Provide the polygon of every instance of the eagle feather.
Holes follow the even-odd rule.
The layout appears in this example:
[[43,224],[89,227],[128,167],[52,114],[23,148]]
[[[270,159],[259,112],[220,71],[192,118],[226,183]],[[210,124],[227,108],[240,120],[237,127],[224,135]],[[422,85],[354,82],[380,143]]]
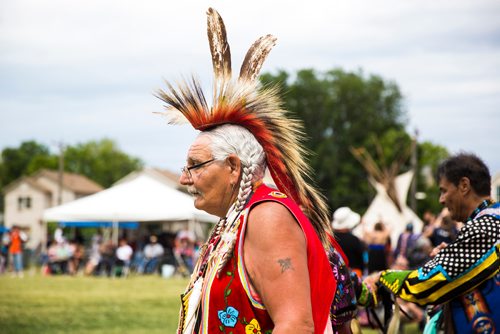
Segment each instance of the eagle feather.
[[276,38],[269,34],[268,35],[260,37],[250,48],[247,53],[241,67],[239,79],[246,80],[253,81],[257,78],[264,62],[273,47],[276,43]]
[[209,8],[207,12],[207,31],[212,59],[214,73],[216,79],[225,79],[231,77],[231,61],[230,48],[227,39],[226,29],[223,21],[218,12],[214,8]]

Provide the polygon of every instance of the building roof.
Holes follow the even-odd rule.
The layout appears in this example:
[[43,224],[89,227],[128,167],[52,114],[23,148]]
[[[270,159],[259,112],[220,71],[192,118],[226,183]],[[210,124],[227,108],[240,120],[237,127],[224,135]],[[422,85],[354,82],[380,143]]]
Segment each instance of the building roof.
[[154,168],[152,169],[159,173],[168,178],[176,183],[178,183],[180,178],[180,174],[164,169],[156,168]]
[[180,180],[181,175],[177,173],[173,172],[169,170],[157,168],[153,168],[154,171],[160,174],[170,180],[176,185],[176,189],[177,189],[183,192],[188,193],[187,188],[187,186],[180,184],[179,180]]
[[[83,194],[92,194],[97,192],[103,190],[103,187],[98,184],[90,179],[83,175],[74,173],[64,172],[63,175],[63,187],[76,193]],[[43,169],[36,173],[33,177],[37,179],[43,176],[58,182],[59,172],[54,170]]]
[[[82,175],[68,172],[63,172],[63,187],[76,193],[86,195],[95,193],[103,189],[99,184]],[[43,169],[31,176],[24,176],[12,182],[4,188],[4,193],[6,193],[13,189],[23,182],[27,183],[31,186],[45,193],[49,193],[52,192],[39,181],[40,177],[45,177],[57,183],[58,181],[58,172],[53,170]]]
[[52,191],[45,186],[36,181],[33,177],[26,177],[22,178],[20,183],[23,181],[30,185],[30,186],[43,192],[48,194],[52,193],[50,192]]
[[144,169],[132,172],[121,179],[114,183],[114,185],[123,184],[121,183],[129,182],[142,175],[147,175],[154,178],[159,181],[171,187],[182,191],[187,193],[187,187],[179,183],[180,175],[168,170],[157,168],[144,168]]

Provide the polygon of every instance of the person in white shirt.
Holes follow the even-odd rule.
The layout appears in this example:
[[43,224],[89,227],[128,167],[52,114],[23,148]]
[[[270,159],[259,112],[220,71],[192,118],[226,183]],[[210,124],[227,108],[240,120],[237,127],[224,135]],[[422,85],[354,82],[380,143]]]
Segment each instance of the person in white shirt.
[[117,260],[116,264],[117,268],[120,268],[120,275],[125,276],[127,276],[129,269],[133,253],[133,251],[132,247],[128,244],[126,239],[122,238],[119,242],[119,246],[116,250],[116,256]]
[[157,237],[153,234],[150,238],[150,243],[147,244],[144,249],[144,255],[146,262],[145,269],[145,273],[153,273],[158,267],[160,260],[164,253],[164,249],[162,245],[158,241]]
[[130,263],[132,257],[133,251],[132,247],[128,244],[126,239],[121,239],[119,242],[119,246],[116,250],[116,256],[118,260],[123,262],[124,263]]

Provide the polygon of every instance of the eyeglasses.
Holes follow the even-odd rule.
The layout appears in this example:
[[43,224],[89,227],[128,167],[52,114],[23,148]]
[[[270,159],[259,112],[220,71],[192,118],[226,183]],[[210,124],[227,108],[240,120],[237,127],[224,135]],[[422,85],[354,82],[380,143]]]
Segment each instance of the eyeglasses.
[[216,160],[217,159],[213,158],[211,159],[206,161],[190,166],[185,166],[181,168],[181,172],[186,174],[190,179],[192,179],[192,175],[191,170],[197,169],[210,163]]

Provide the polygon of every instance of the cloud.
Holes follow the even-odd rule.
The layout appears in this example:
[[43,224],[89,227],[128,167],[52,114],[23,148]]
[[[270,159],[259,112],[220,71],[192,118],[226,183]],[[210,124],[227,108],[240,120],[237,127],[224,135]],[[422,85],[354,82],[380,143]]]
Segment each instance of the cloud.
[[206,87],[211,83],[211,66],[206,38],[205,11],[210,5],[218,9],[225,20],[233,58],[233,67],[237,70],[249,46],[261,35],[272,33],[279,38],[262,71],[313,69],[324,71],[337,67],[379,75],[398,84],[405,96],[410,118],[409,129],[419,128],[422,138],[455,150],[466,148],[483,156],[493,170],[500,171],[498,116],[497,107],[500,102],[500,4],[494,0],[465,1],[405,1],[387,0],[365,1],[251,1],[171,1],[149,0],[145,2],[104,0],[90,0],[85,2],[17,0],[2,2],[0,13],[0,131],[0,148],[18,145],[21,141],[32,138],[48,144],[61,140],[71,143],[106,137],[115,139],[125,151],[143,158],[147,164],[175,169],[183,164],[186,150],[196,133],[188,128],[167,126],[152,112],[161,111],[161,104],[152,93],[163,85],[163,78],[173,81],[195,72]]

